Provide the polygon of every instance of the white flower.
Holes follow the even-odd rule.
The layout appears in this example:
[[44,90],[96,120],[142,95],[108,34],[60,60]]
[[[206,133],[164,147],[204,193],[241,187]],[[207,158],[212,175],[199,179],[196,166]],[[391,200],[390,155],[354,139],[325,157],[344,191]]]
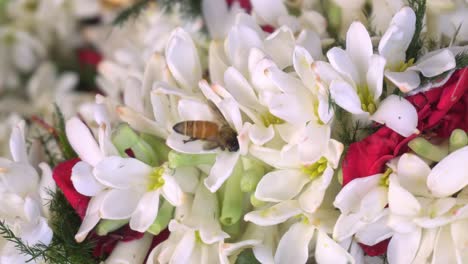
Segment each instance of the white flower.
[[418,87],[421,83],[419,73],[426,77],[433,77],[445,72],[451,70],[455,67],[455,57],[449,49],[437,50],[426,54],[420,58],[406,58],[406,52],[411,42],[415,32],[416,22],[416,16],[413,10],[408,7],[404,7],[394,16],[388,29],[383,36],[379,44],[379,54],[385,58],[387,63],[385,74],[386,78],[396,85],[402,92],[407,93]]
[[327,56],[331,64],[343,77],[333,81],[330,85],[330,91],[332,97],[338,105],[354,115],[364,117],[364,119],[375,112],[379,103],[383,85],[383,73],[386,61],[382,56],[373,54],[373,49],[371,40],[369,34],[363,25],[358,22],[353,22],[347,32],[346,43],[346,50],[336,47],[328,51]]
[[[327,126],[320,126],[310,123],[298,133],[296,139],[292,139],[288,145],[285,145],[281,151],[264,147],[254,146],[250,147],[250,153],[266,163],[277,169],[266,174],[260,181],[255,192],[255,197],[260,200],[272,202],[283,202],[297,198],[301,209],[309,213],[313,213],[321,204],[327,189],[333,177],[334,171],[337,167],[343,148],[342,144],[330,138],[330,128]],[[245,218],[248,219],[252,213],[248,213]]]
[[[88,129],[79,119],[73,118],[66,123],[67,135],[70,143],[82,160],[72,168],[72,181],[77,191],[84,195],[92,197],[82,224],[76,236],[77,241],[83,241],[88,234],[101,218],[106,219],[130,219],[130,227],[135,230],[143,232],[152,224],[158,213],[159,196],[162,194],[167,201],[174,205],[180,204],[183,194],[172,175],[172,171],[163,166],[154,168],[134,158],[119,158],[117,151],[110,141],[110,128],[102,112],[102,108],[98,108],[97,120],[100,125],[99,146]],[[122,201],[116,204],[116,200]]]
[[388,177],[388,173],[384,174],[379,174],[355,179],[343,187],[336,197],[334,202],[334,206],[339,209],[341,213],[334,227],[333,234],[333,238],[338,241],[343,241],[356,234],[356,240],[361,243],[373,245],[391,236],[393,231],[384,224],[388,218],[388,209],[384,209],[388,202],[387,193],[388,195],[388,188],[386,185],[386,180]]
[[12,28],[13,27],[1,26],[0,31],[0,92],[5,88],[16,88],[20,83],[19,75],[22,73],[30,73],[38,64],[41,59],[47,54],[43,44],[33,36],[26,32]]
[[[0,158],[0,218],[13,232],[18,237],[28,244],[33,245],[40,243],[47,245],[51,242],[53,234],[51,229],[48,225],[47,220],[44,216],[48,216],[47,199],[47,188],[53,191],[55,187],[52,178],[52,173],[49,167],[43,163],[39,165],[43,171],[42,178],[40,178],[34,167],[30,164],[24,137],[24,122],[21,122],[13,128],[10,140],[10,149],[13,161],[2,158]],[[21,263],[27,260],[27,257],[17,250],[11,242],[7,242],[0,238],[0,262],[5,263]]]

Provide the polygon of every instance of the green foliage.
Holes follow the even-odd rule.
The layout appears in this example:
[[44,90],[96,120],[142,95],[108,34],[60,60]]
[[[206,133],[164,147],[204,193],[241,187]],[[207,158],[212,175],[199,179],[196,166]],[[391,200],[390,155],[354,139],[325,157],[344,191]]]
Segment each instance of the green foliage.
[[423,20],[425,15],[426,9],[426,0],[409,0],[408,2],[410,7],[413,9],[416,15],[416,23],[415,32],[408,48],[406,52],[406,59],[409,60],[413,58],[416,58],[418,54],[423,46],[423,41],[421,37],[421,32],[423,28]]
[[56,122],[55,129],[57,138],[57,142],[62,152],[64,160],[68,160],[77,157],[77,155],[71,146],[66,136],[65,127],[65,123],[63,115],[57,104],[54,105],[55,109]]
[[236,260],[235,264],[258,264],[260,263],[255,257],[253,253],[252,249],[245,249],[239,254]]
[[98,260],[93,257],[92,252],[94,245],[91,241],[85,241],[79,244],[74,240],[74,236],[81,224],[81,220],[68,203],[64,195],[59,191],[55,193],[49,193],[52,197],[50,204],[51,217],[49,223],[54,233],[52,241],[48,246],[42,243],[34,245],[28,245],[15,235],[11,229],[4,222],[0,222],[0,235],[7,240],[14,244],[15,248],[22,254],[28,257],[28,262],[35,260],[42,260],[56,264],[87,264],[98,263]]
[[462,52],[457,54],[455,57],[456,65],[456,69],[461,69],[467,67],[468,67],[468,51],[466,50]]
[[122,25],[131,18],[135,18],[152,2],[154,1],[150,0],[141,0],[121,11],[113,21],[114,26],[115,25]]
[[201,16],[202,13],[201,8],[201,4],[202,0],[157,0],[158,3],[165,8],[169,12],[173,11],[177,9],[185,16],[189,19],[194,18],[198,16]]

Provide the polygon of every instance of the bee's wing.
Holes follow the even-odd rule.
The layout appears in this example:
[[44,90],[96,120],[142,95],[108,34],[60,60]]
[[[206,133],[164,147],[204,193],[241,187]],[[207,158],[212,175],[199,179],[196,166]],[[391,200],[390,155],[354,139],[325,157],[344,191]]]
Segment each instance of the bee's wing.
[[206,141],[208,142],[204,143],[203,148],[205,150],[211,150],[217,148],[219,145],[219,143],[214,141]]
[[215,104],[213,101],[209,100],[207,102],[209,107],[213,110],[214,113],[216,118],[221,124],[225,125],[229,125],[229,123],[224,116],[221,111]]

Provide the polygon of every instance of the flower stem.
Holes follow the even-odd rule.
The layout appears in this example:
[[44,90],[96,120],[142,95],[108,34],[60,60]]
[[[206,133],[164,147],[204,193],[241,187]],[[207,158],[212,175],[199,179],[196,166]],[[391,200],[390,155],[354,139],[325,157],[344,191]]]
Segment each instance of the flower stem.
[[159,159],[155,152],[153,151],[152,146],[139,137],[128,125],[121,125],[115,132],[112,136],[112,141],[114,145],[115,145],[121,156],[128,156],[126,152],[127,149],[131,149],[137,159],[142,161],[152,166],[157,166],[159,163]]
[[174,208],[168,201],[164,200],[162,203],[161,207],[159,209],[157,217],[154,222],[149,228],[147,231],[148,232],[154,235],[157,235],[167,227],[173,215]]
[[100,236],[104,236],[111,232],[112,232],[120,228],[129,223],[129,221],[128,219],[118,220],[112,220],[104,219],[100,221],[96,228],[96,233]]
[[226,186],[224,195],[223,200],[220,220],[223,225],[228,226],[235,224],[239,221],[242,215],[243,203],[243,194],[240,186],[243,173],[243,166],[240,160],[236,165],[232,173],[226,182]]
[[195,166],[205,164],[210,165],[214,164],[216,158],[216,154],[191,154],[179,153],[174,151],[170,151],[168,155],[168,163],[170,168],[174,168],[191,166]]
[[253,166],[249,169],[245,171],[241,178],[240,187],[242,192],[251,192],[255,190],[258,183],[264,174],[264,170],[263,166],[259,165],[257,166]]
[[150,145],[158,157],[160,162],[165,162],[168,160],[168,156],[171,149],[165,144],[165,141],[152,135],[143,133],[140,136],[140,138]]
[[449,151],[452,152],[457,150],[467,145],[468,145],[468,138],[467,134],[464,130],[460,129],[455,129],[452,133],[449,140]]
[[435,145],[431,143],[425,139],[420,137],[419,137],[412,140],[408,143],[409,148],[410,148],[418,155],[429,160],[438,162],[448,155],[448,146],[447,144]]
[[237,222],[231,225],[222,225],[222,227],[223,231],[224,231],[230,235],[230,239],[234,240],[238,238],[241,233],[242,227],[241,229],[242,221],[237,221]]

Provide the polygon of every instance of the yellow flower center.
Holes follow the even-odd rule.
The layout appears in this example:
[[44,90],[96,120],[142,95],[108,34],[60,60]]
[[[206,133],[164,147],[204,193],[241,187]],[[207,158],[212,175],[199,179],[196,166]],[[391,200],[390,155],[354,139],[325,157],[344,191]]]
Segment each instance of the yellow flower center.
[[313,180],[323,175],[323,173],[327,167],[328,161],[325,157],[321,157],[319,160],[311,165],[305,166],[302,167],[302,172],[308,175],[311,180]]
[[16,40],[16,38],[13,32],[7,32],[3,37],[2,39],[4,43],[8,46],[10,46],[14,44]]
[[358,87],[357,92],[361,102],[361,108],[365,111],[371,114],[373,114],[376,110],[376,105],[375,105],[373,96],[370,92],[367,86],[362,86],[364,87]]
[[379,185],[384,187],[388,187],[389,185],[389,178],[390,174],[394,171],[392,169],[388,168],[384,173],[381,178],[379,182]]
[[163,177],[162,176],[164,172],[164,168],[161,166],[162,167],[158,167],[154,168],[149,177],[149,181],[148,188],[149,191],[153,191],[158,189],[163,186],[165,182]]
[[24,9],[30,12],[35,12],[37,9],[39,5],[38,1],[36,0],[28,0],[27,2],[26,0],[23,6]]
[[407,61],[409,62],[402,62],[398,67],[397,65],[396,72],[403,72],[408,68],[414,65],[415,60],[416,59],[412,58]]
[[278,124],[282,124],[286,122],[280,118],[275,116],[269,112],[266,112],[268,113],[262,115],[261,117],[264,124],[267,127],[271,125]]
[[195,231],[195,239],[196,243],[203,244],[203,242],[201,238],[200,232],[198,231],[199,230]]

